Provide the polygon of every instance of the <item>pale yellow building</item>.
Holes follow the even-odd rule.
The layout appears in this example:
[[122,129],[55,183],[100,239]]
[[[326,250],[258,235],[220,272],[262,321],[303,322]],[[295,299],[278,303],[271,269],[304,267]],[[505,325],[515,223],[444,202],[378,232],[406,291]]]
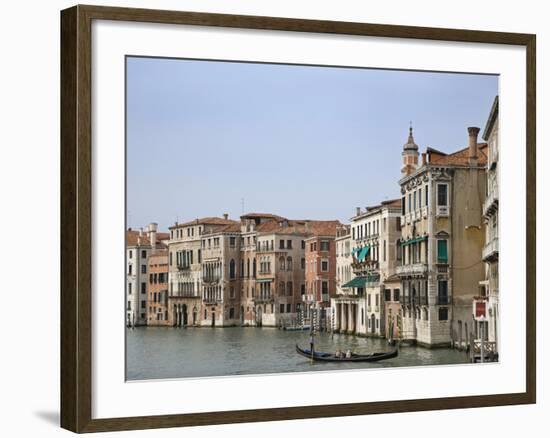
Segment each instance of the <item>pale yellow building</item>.
[[430,148],[422,156],[422,161],[418,163],[418,147],[414,142],[412,127],[407,142],[404,146],[402,176],[399,182],[401,189],[401,220],[400,263],[395,271],[401,280],[401,300],[402,334],[404,338],[429,347],[457,345],[466,346],[473,334],[472,299],[479,294],[479,282],[485,278],[485,267],[481,257],[485,239],[485,232],[482,211],[486,190],[487,143],[478,143],[479,128],[471,127],[468,131],[468,146],[449,154]]

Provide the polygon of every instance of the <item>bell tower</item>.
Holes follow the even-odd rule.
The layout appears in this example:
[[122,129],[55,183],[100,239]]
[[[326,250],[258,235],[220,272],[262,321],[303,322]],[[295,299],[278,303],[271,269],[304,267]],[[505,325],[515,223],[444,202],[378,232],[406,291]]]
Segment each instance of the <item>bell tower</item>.
[[418,146],[414,143],[413,133],[412,122],[409,128],[409,134],[407,143],[403,145],[402,159],[403,165],[401,169],[402,176],[408,175],[412,173],[417,169],[418,165]]

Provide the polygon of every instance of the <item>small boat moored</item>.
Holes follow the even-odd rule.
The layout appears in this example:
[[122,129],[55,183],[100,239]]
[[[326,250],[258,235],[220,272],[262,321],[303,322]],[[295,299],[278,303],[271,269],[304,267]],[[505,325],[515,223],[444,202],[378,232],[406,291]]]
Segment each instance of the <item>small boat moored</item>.
[[313,355],[310,349],[302,349],[296,343],[296,352],[301,355],[315,361],[338,362],[373,362],[398,357],[398,348],[388,352],[377,352],[366,354],[351,353],[351,357],[345,357],[345,354],[338,358],[336,354],[330,353],[313,351]]

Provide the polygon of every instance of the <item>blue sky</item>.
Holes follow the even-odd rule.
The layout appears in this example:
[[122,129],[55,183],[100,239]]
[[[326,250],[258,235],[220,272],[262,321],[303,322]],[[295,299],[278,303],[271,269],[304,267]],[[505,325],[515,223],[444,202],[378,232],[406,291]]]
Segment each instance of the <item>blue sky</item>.
[[427,146],[450,152],[467,146],[467,126],[484,126],[494,98],[498,92],[498,77],[486,75],[416,72],[327,67],[279,65],[147,58],[127,58],[127,204],[128,226],[139,227],[154,221],[164,230],[171,224],[204,216],[220,216],[225,212],[235,219],[242,213],[242,198],[245,212],[270,212],[291,218],[336,219],[346,222],[358,206],[365,206],[398,196],[402,146],[407,141],[409,122],[413,123],[415,141],[423,152]]

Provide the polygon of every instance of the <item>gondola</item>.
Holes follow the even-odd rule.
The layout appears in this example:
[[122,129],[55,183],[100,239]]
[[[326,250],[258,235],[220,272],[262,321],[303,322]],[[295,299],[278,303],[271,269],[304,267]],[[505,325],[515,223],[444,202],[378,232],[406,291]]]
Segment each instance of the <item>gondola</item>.
[[376,352],[368,354],[360,354],[352,353],[350,357],[342,357],[338,358],[334,353],[318,352],[314,351],[312,356],[310,349],[302,349],[296,343],[296,352],[301,355],[315,361],[338,362],[373,362],[393,358],[398,356],[398,350],[397,348],[389,352]]

